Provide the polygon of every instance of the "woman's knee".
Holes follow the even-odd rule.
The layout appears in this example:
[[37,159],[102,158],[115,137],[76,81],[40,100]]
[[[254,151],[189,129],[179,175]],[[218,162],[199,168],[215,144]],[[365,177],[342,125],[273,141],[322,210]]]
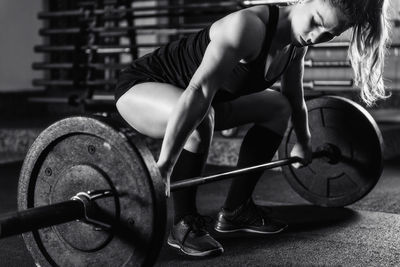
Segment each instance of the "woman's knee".
[[137,84],[120,97],[116,104],[119,113],[135,130],[147,136],[154,138],[163,138],[169,117],[183,90],[174,86],[168,84],[152,83],[145,83],[141,84]]
[[149,108],[144,107],[140,102],[137,102],[135,98],[126,95],[121,97],[118,101],[116,105],[119,113],[126,122],[133,128],[140,133],[153,138],[161,138],[164,134],[166,126],[166,122],[164,118],[154,116],[151,118],[149,118]]

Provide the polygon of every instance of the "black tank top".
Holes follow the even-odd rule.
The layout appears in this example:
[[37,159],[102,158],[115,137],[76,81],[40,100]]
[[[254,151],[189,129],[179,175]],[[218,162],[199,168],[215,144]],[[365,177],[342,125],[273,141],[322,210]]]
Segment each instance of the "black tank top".
[[[134,61],[127,69],[123,70],[120,76],[119,84],[127,84],[130,74],[132,75],[131,79],[136,79],[142,81],[152,81],[172,84],[178,87],[185,89],[189,84],[192,77],[199,66],[202,60],[210,40],[209,33],[211,25],[206,28],[196,33],[170,43]],[[294,47],[291,51],[291,55],[283,71],[275,78],[269,81],[265,79],[265,64],[276,29],[279,16],[279,10],[277,6],[269,6],[269,20],[263,45],[263,49],[256,59],[248,63],[238,63],[216,94],[213,102],[228,101],[239,97],[245,95],[265,90],[267,88],[272,86],[287,67],[293,56]],[[122,95],[122,92],[116,92],[116,95]],[[121,86],[117,86],[117,90],[121,90]],[[126,88],[122,90],[127,90],[130,88]]]

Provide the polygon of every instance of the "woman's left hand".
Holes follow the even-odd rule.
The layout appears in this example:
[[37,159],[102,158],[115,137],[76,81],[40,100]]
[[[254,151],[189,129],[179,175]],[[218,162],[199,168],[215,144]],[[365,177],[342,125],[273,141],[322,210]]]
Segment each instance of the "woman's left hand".
[[298,168],[306,166],[312,162],[312,150],[311,141],[309,141],[304,144],[299,142],[298,142],[295,144],[290,154],[291,157],[297,157],[301,158],[301,162],[292,164],[293,167],[297,169]]

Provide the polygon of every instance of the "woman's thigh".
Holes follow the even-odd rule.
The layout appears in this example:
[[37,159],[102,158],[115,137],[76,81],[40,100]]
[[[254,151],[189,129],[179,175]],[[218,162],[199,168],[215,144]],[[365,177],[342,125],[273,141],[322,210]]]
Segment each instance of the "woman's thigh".
[[183,91],[184,90],[170,84],[151,82],[147,82],[135,85],[119,98],[116,104],[118,110],[121,116],[136,130],[145,135],[155,138],[161,138],[164,136],[169,117],[173,109],[177,103]]
[[255,123],[266,127],[282,135],[286,129],[287,123],[291,113],[290,105],[285,96],[278,92],[268,89],[261,92],[243,96],[237,99],[227,102],[218,103],[214,105],[215,115],[215,130],[222,130],[231,128],[250,123]]

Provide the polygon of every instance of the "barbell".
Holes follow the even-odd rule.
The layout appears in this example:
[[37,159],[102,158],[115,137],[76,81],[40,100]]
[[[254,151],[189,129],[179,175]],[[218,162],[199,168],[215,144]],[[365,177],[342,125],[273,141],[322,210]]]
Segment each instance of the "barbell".
[[[109,79],[105,80],[104,79],[86,80],[75,81],[71,79],[69,80],[62,80],[40,79],[33,79],[32,83],[36,86],[77,86],[75,85],[84,86],[99,86],[112,85],[116,83],[117,81],[113,79]],[[332,81],[328,80],[310,80],[312,81],[307,81],[302,84],[305,89],[317,91],[333,91],[344,88],[350,91],[355,91],[359,89],[353,87],[353,81],[351,80]],[[278,82],[271,87],[274,89],[280,89],[282,83]]]
[[[181,26],[179,28],[168,25],[153,25],[135,26],[113,27],[97,27],[86,29],[86,32],[92,32],[98,34],[99,36],[106,37],[112,36],[113,37],[123,37],[134,31],[138,35],[151,35],[155,34],[164,35],[168,35],[187,34],[194,33],[207,26],[208,25],[202,24],[190,24]],[[45,28],[39,30],[39,34],[43,36],[60,35],[74,35],[81,34],[82,30],[79,28]]]
[[[317,68],[321,67],[326,68],[340,68],[349,67],[350,63],[347,61],[316,61],[311,59],[307,59],[304,63],[304,66],[308,68]],[[104,70],[108,69],[113,70],[120,70],[129,66],[131,64],[125,63],[91,63],[87,64],[81,63],[77,66],[81,68],[86,68],[86,67],[95,69],[100,70]],[[73,62],[55,63],[37,62],[32,64],[32,68],[36,70],[42,70],[63,69],[72,69],[75,67]]]
[[[0,219],[0,238],[21,233],[28,248],[38,266],[146,266],[154,264],[165,239],[167,228],[167,208],[164,184],[153,157],[141,138],[132,129],[107,118],[78,116],[64,119],[54,123],[40,134],[29,149],[21,169],[18,191],[18,203],[19,211],[5,214]],[[364,196],[375,186],[382,172],[382,136],[375,122],[365,109],[350,100],[338,97],[322,97],[307,101],[314,159],[308,166],[298,169],[293,168],[291,164],[299,162],[299,158],[288,156],[297,139],[290,125],[279,150],[280,159],[260,165],[204,177],[197,177],[179,181],[171,184],[172,191],[229,178],[245,173],[281,166],[290,185],[303,197],[316,205],[325,206],[343,206],[351,204]]]
[[136,45],[89,45],[91,46],[86,45],[79,47],[72,45],[38,45],[34,46],[34,51],[41,53],[58,53],[79,52],[77,51],[83,52],[87,54],[89,53],[106,54],[113,54],[130,53],[134,50],[138,48],[156,48],[160,46],[167,44],[165,43],[141,43]]

